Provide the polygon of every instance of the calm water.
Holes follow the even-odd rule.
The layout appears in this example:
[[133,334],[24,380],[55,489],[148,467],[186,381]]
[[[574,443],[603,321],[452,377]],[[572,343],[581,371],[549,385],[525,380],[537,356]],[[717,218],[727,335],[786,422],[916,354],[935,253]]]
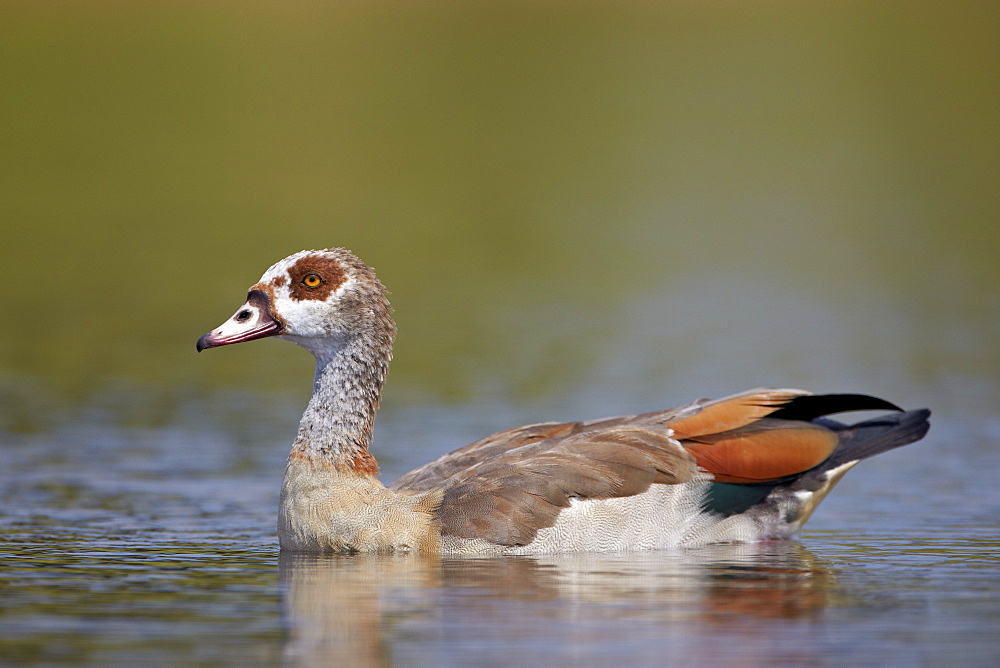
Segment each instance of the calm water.
[[[293,664],[297,665],[586,664],[878,664],[882,665],[989,664],[1000,659],[995,630],[1000,622],[1000,503],[977,472],[991,470],[995,435],[976,434],[940,418],[928,442],[879,458],[853,472],[824,504],[800,540],[669,553],[563,555],[542,558],[486,559],[278,556],[273,521],[284,447],[228,429],[227,420],[246,410],[274,411],[250,395],[212,402],[196,396],[182,412],[208,411],[218,419],[194,418],[156,429],[108,425],[97,410],[81,415],[90,425],[15,437],[2,448],[0,575],[0,654],[8,662]],[[414,424],[408,410],[389,411],[382,432],[454,426],[445,436],[461,437],[465,423],[490,421],[482,409],[426,408],[427,422]],[[401,469],[425,457],[391,448],[388,469]],[[273,420],[294,424],[294,407]],[[950,427],[964,442],[943,436]]]
[[[0,5],[0,528],[0,664],[476,665],[994,665],[1000,663],[1000,497],[996,451],[1000,436],[1000,90],[1000,11],[987,3],[573,3],[281,3],[10,3]],[[796,541],[670,553],[570,555],[540,559],[281,558],[273,524],[284,457],[309,388],[311,359],[284,342],[266,341],[194,355],[194,340],[230,315],[267,265],[295,250],[333,245],[349,246],[376,267],[391,292],[401,333],[373,448],[388,479],[492,431],[522,423],[643,411],[763,385],[873,394],[936,411],[926,440],[867,462],[846,477]]]

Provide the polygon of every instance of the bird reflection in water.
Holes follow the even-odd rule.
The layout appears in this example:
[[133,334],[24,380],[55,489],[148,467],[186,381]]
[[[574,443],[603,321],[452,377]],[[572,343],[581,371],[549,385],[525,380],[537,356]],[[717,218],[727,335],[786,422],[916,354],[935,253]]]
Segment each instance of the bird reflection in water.
[[[795,541],[778,541],[753,544],[725,545],[676,552],[563,554],[538,557],[497,557],[445,558],[435,555],[369,555],[333,556],[281,554],[279,565],[288,635],[284,658],[292,664],[388,665],[398,643],[408,643],[408,657],[415,651],[428,661],[455,660],[448,653],[459,641],[467,652],[477,641],[522,643],[526,638],[544,638],[558,648],[558,643],[589,642],[622,642],[622,624],[672,638],[681,632],[689,646],[711,644],[718,633],[738,627],[748,619],[765,620],[810,618],[829,606],[836,586],[833,571]],[[752,645],[742,647],[741,661],[753,666]]]

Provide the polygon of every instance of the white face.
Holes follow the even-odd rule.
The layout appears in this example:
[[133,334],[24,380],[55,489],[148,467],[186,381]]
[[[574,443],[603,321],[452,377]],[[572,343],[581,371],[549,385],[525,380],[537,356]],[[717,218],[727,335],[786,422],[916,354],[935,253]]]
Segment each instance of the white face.
[[283,323],[282,336],[311,338],[334,336],[343,332],[343,324],[337,316],[344,296],[355,287],[356,279],[345,265],[327,251],[301,251],[276,263],[265,272],[259,282],[251,289],[260,289],[267,293],[271,299],[273,315]]
[[251,289],[246,303],[227,322],[199,339],[198,350],[276,335],[294,342],[321,356],[340,347],[350,335],[366,327],[374,314],[372,296],[376,293],[381,300],[382,289],[372,273],[367,283],[358,279],[358,269],[365,266],[346,251],[334,249],[322,251],[301,251],[274,264]]

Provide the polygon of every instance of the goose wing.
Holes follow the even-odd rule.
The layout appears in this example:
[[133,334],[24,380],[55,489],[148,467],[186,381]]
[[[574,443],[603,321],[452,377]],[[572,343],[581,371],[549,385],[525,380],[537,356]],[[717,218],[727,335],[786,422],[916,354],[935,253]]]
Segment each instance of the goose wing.
[[696,471],[695,459],[673,439],[669,428],[659,425],[634,425],[626,424],[549,439],[507,450],[451,476],[444,484],[444,495],[438,514],[442,534],[465,538],[480,538],[499,545],[525,545],[533,540],[538,530],[552,526],[561,510],[569,506],[572,499],[603,499],[640,494],[653,483],[674,484],[689,481]]
[[759,484],[787,479],[819,465],[831,455],[840,441],[837,433],[811,419],[834,411],[897,407],[866,395],[812,395],[799,390],[756,389],[714,401],[700,400],[686,406],[637,415],[621,416],[586,422],[547,423],[515,428],[494,434],[406,474],[392,485],[394,489],[416,491],[443,488],[443,499],[438,515],[443,535],[483,539],[501,545],[527,545],[540,529],[554,525],[560,511],[576,499],[603,499],[641,494],[653,484],[677,484],[689,481],[700,467],[720,482]]

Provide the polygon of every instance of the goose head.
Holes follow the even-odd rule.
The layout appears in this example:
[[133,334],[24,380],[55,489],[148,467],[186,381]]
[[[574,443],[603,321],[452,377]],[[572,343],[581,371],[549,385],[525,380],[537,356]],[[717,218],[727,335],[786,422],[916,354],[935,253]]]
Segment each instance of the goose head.
[[395,329],[384,288],[371,269],[346,249],[333,249],[301,251],[283,259],[271,266],[250,289],[245,303],[223,324],[198,339],[197,348],[199,352],[205,349],[274,336],[294,342],[310,351],[320,360],[327,359],[357,337],[373,338],[376,345],[391,346]]

